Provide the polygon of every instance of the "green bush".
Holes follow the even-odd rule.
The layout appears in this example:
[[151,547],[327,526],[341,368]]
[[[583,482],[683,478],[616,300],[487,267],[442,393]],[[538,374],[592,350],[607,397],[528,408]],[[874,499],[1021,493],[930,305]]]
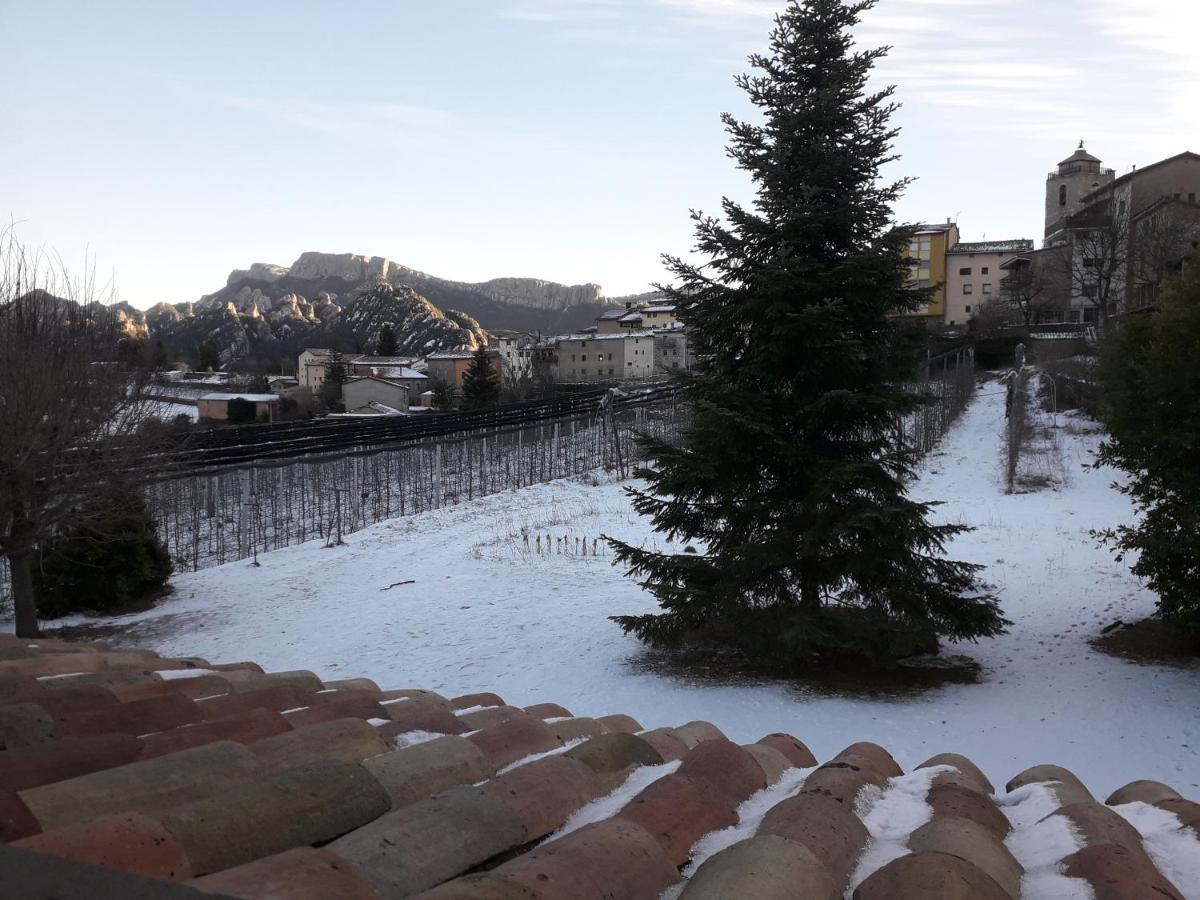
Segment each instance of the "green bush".
[[227,401],[227,419],[230,423],[239,424],[249,424],[257,421],[257,407],[253,401],[238,397]]
[[42,548],[34,562],[34,585],[39,618],[52,619],[80,612],[116,613],[144,604],[160,592],[172,571],[169,553],[156,534],[154,520],[139,497],[122,502],[92,518],[90,523]]
[[1158,610],[1166,621],[1200,630],[1200,369],[1197,365],[1197,349],[1200,345],[1200,265],[1195,265],[1163,292],[1156,312],[1126,316],[1118,332],[1107,339],[1101,349],[1102,416],[1110,436],[1100,447],[1099,461],[1126,472],[1128,479],[1119,489],[1132,499],[1137,514],[1131,522],[1100,533],[1115,549],[1119,560],[1129,555],[1132,570],[1158,595]]

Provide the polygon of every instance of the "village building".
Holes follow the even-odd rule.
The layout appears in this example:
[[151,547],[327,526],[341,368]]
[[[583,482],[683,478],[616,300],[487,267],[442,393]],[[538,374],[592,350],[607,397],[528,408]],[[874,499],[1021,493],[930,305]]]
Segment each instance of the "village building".
[[557,369],[559,380],[570,383],[583,383],[650,378],[655,372],[654,333],[649,331],[609,334],[577,334],[559,338],[557,342]]
[[[473,351],[451,351],[432,354],[426,358],[426,373],[430,382],[441,382],[452,386],[461,393],[463,385],[463,378],[471,363]],[[489,362],[497,375],[503,375],[500,353],[495,350],[488,350]]]
[[1033,241],[1026,239],[976,242],[959,242],[947,251],[946,270],[944,324],[949,327],[964,327],[980,305],[1001,295],[1001,280],[1005,273],[1002,267],[1005,261],[1018,254],[1027,253],[1033,251]]
[[[374,376],[360,376],[349,378],[342,386],[342,402],[346,413],[373,412],[386,412],[390,410],[395,414],[407,414],[410,406],[410,389],[407,385],[395,380]],[[379,410],[380,405],[387,409]]]
[[929,299],[913,311],[898,314],[902,318],[919,320],[931,328],[941,326],[946,318],[946,285],[947,255],[950,249],[958,243],[958,225],[948,219],[945,224],[924,224],[917,226],[912,235],[906,254],[912,266],[908,284],[914,290],[932,289]]

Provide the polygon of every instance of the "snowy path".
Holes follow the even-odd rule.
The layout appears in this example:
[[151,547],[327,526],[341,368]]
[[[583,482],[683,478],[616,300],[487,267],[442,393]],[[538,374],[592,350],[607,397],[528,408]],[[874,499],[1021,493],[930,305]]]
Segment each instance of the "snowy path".
[[[1113,618],[1135,618],[1151,611],[1154,599],[1088,535],[1088,529],[1120,522],[1129,515],[1128,503],[1108,486],[1113,473],[1084,470],[1098,437],[1059,430],[1066,484],[1034,494],[1004,496],[999,473],[1004,396],[988,384],[926,465],[913,493],[942,500],[941,517],[979,526],[952,546],[956,556],[985,564],[1013,626],[1010,635],[959,648],[984,663],[985,683],[943,687],[903,700],[833,698],[788,685],[717,686],[637,671],[628,662],[640,648],[605,617],[654,609],[653,601],[609,563],[611,558],[525,552],[521,527],[573,538],[611,534],[629,540],[657,540],[631,510],[618,486],[559,482],[372,527],[332,550],[313,543],[264,555],[258,569],[244,561],[175,578],[176,596],[138,619],[137,640],[164,653],[195,654],[221,660],[254,659],[273,669],[310,668],[325,676],[368,675],[387,687],[421,686],[450,694],[492,689],[516,705],[555,700],[580,715],[629,712],[648,728],[706,718],[742,742],[779,730],[795,733],[824,759],[856,740],[873,740],[887,747],[907,769],[940,750],[965,753],[999,784],[1029,765],[1051,761],[1074,769],[1094,789],[1105,792],[1135,777],[1160,779],[1189,794],[1200,784],[1200,671],[1136,665],[1095,653],[1086,642]],[[416,583],[380,590],[411,578]]]

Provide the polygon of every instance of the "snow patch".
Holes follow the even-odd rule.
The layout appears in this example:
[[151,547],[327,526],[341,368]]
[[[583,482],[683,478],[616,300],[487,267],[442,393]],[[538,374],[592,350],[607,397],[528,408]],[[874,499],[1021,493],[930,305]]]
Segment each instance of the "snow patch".
[[419,730],[415,730],[398,734],[392,739],[392,749],[397,750],[434,740],[445,736],[443,734]]
[[675,772],[680,767],[680,760],[657,765],[640,767],[634,770],[623,783],[606,796],[591,802],[573,813],[563,825],[546,840],[550,841],[563,837],[587,825],[610,818],[615,815],[638,793],[658,779]]
[[391,724],[392,720],[388,719],[378,718],[370,718],[366,720],[369,724],[376,727]]
[[660,900],[675,900],[686,887],[687,881],[707,859],[736,843],[754,836],[764,817],[775,806],[798,793],[807,777],[815,768],[788,768],[776,783],[754,793],[737,808],[738,824],[703,835],[692,847],[688,864],[680,871],[683,880],[668,888],[660,895]]
[[1160,872],[1182,893],[1186,900],[1200,900],[1200,838],[1189,828],[1184,827],[1175,814],[1139,801],[1111,807],[1136,829],[1142,837],[1145,849]]
[[516,761],[498,770],[496,776],[502,775],[519,767],[543,758],[563,753],[590,739],[586,737],[580,737],[568,741],[562,746],[547,751],[531,754]]
[[199,677],[221,673],[208,669],[194,669],[157,670],[156,674],[161,678],[166,680],[170,680]]
[[910,835],[932,818],[933,811],[926,798],[933,779],[940,774],[956,770],[950,766],[943,765],[917,769],[910,773],[891,778],[883,789],[870,785],[865,786],[856,799],[856,809],[868,831],[870,839],[856,866],[847,891],[847,897],[873,873],[894,860],[908,853],[907,841]]
[[1003,843],[1025,870],[1021,883],[1022,898],[1029,900],[1092,900],[1095,894],[1086,880],[1065,876],[1062,860],[1084,847],[1084,841],[1074,825],[1067,817],[1050,815],[1059,808],[1058,798],[1047,786],[1057,782],[1028,784],[994,799],[1013,827]]

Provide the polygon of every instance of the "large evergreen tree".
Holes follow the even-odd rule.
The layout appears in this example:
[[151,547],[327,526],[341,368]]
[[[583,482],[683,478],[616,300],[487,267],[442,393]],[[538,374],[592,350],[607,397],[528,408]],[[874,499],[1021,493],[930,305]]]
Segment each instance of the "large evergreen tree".
[[727,152],[754,180],[753,206],[723,200],[724,220],[692,213],[702,266],[666,256],[676,284],[667,290],[696,347],[697,371],[683,377],[694,417],[680,446],[646,440],[648,490],[631,490],[634,506],[669,538],[700,545],[700,552],[672,554],[612,541],[617,556],[660,602],[662,614],[614,617],[625,630],[658,644],[694,635],[724,637],[768,655],[841,653],[903,656],[905,647],[881,645],[870,632],[908,635],[908,651],[936,644],[936,634],[962,639],[998,634],[1006,624],[995,601],[977,582],[978,566],[943,558],[943,544],[965,526],[930,524],[932,505],[905,496],[915,457],[895,440],[897,419],[923,401],[901,385],[912,376],[915,358],[886,318],[926,299],[905,287],[909,269],[903,251],[909,232],[893,227],[891,207],[907,182],[880,181],[880,167],[894,159],[891,90],[867,91],[868,73],[885,50],[856,50],[850,33],[872,1],[794,0],[775,22],[768,54],[750,57],[756,73],[736,79],[762,117],[753,123],[723,116],[731,140]]
[[500,376],[486,347],[481,346],[474,351],[468,367],[463,375],[462,404],[463,409],[478,409],[496,404],[500,399],[501,383]]

